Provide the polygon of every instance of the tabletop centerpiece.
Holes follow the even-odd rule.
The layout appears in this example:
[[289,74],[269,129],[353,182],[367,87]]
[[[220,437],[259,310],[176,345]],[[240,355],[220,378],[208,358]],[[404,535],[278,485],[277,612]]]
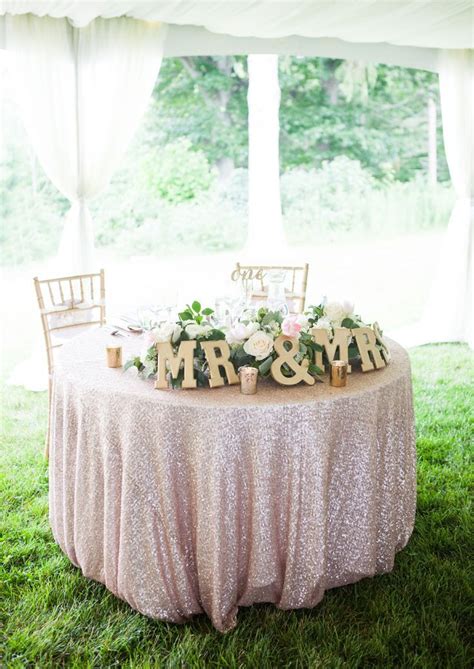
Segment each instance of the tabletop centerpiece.
[[215,387],[239,382],[238,371],[243,367],[249,366],[257,369],[261,378],[271,377],[281,385],[294,385],[301,382],[313,385],[316,380],[321,381],[327,364],[337,359],[348,362],[347,372],[351,371],[350,362],[360,361],[362,372],[383,368],[391,359],[378,324],[368,325],[355,312],[352,302],[321,302],[301,314],[285,314],[280,310],[272,310],[266,306],[256,308],[246,307],[230,326],[221,326],[210,307],[203,308],[197,300],[186,306],[175,321],[164,321],[153,325],[144,335],[144,345],[140,354],[126,362],[124,369],[135,367],[142,378],[156,378],[156,388],[180,388]]

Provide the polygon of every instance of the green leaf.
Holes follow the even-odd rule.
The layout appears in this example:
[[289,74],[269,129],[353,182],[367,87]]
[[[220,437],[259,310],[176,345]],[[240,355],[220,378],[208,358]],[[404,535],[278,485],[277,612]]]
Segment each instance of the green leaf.
[[322,369],[318,366],[314,364],[310,364],[308,368],[309,373],[314,376],[319,376],[323,375],[323,373]]
[[344,318],[341,324],[342,326],[343,327],[351,329],[354,328],[358,328],[359,326],[355,321],[350,318]]
[[199,313],[201,310],[201,305],[198,301],[194,301],[192,304],[192,309],[197,313]]
[[349,359],[353,359],[359,356],[359,351],[357,345],[353,344],[351,344],[348,348],[348,355]]
[[263,318],[261,322],[264,326],[269,324],[274,321],[280,324],[282,323],[282,314],[279,312],[268,312]]
[[190,310],[186,309],[186,310],[178,314],[181,321],[192,320],[193,320],[194,316],[192,312]]
[[214,312],[214,310],[210,308],[206,308],[204,309],[203,309],[202,313],[204,316],[208,316],[213,314]]
[[196,375],[197,383],[198,387],[206,387],[209,385],[208,380],[208,378],[206,374],[200,370],[196,370]]
[[273,362],[273,360],[272,356],[268,356],[259,366],[259,371],[262,376],[266,376],[270,371],[271,366]]
[[137,367],[136,362],[136,358],[134,358],[127,361],[124,366],[123,369],[124,372],[128,370],[130,368],[134,366]]
[[225,335],[222,331],[217,329],[214,329],[209,332],[205,338],[208,340],[217,341],[225,340]]

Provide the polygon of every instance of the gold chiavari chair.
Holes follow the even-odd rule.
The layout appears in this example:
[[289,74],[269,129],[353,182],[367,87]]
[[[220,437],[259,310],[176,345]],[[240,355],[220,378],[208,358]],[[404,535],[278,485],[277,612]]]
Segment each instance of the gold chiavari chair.
[[268,295],[268,281],[269,273],[273,271],[280,271],[285,273],[285,291],[287,303],[289,307],[290,313],[302,313],[305,306],[307,284],[309,267],[308,263],[298,266],[245,265],[238,263],[231,276],[232,280],[240,280],[248,288],[247,293],[251,300],[258,303],[265,301]]
[[48,422],[46,439],[45,456],[49,458],[49,449],[51,422],[51,397],[54,366],[54,350],[62,345],[64,340],[72,337],[91,327],[105,325],[105,280],[104,269],[97,273],[43,279],[33,278],[41,318],[46,348],[49,380],[48,387]]

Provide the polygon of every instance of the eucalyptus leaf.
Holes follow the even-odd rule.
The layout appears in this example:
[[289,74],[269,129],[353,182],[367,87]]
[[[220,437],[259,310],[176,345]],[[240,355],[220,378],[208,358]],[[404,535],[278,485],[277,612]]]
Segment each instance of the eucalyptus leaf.
[[262,376],[266,376],[270,371],[271,366],[273,362],[273,360],[272,356],[268,356],[259,366],[259,371]]
[[128,370],[130,368],[134,366],[136,367],[136,358],[134,358],[127,361],[124,366],[123,369],[124,372]]
[[264,326],[269,324],[274,321],[280,324],[282,323],[282,314],[279,312],[268,312],[263,318],[261,322]]

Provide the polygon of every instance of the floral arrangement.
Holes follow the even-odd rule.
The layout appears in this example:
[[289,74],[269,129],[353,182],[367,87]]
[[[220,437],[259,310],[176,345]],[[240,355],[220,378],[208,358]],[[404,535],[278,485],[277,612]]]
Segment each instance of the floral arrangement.
[[[274,341],[281,335],[298,339],[299,349],[294,359],[299,365],[306,359],[308,363],[308,372],[316,378],[323,374],[322,370],[314,364],[314,353],[323,349],[315,343],[310,332],[311,324],[306,315],[284,315],[278,311],[271,311],[263,306],[256,311],[251,309],[244,312],[238,322],[231,327],[226,334],[226,340],[232,349],[230,358],[236,369],[246,365],[258,368],[260,376],[265,377],[269,375],[272,363],[276,357],[274,346]],[[283,365],[282,370],[285,375],[291,376],[292,372],[287,365]]]
[[[194,301],[191,305],[187,305],[185,310],[179,314],[179,318],[175,323],[165,322],[158,324],[144,333],[144,345],[140,355],[128,361],[124,366],[124,370],[133,366],[137,368],[139,374],[144,378],[150,378],[155,376],[157,371],[157,353],[156,344],[162,342],[170,342],[176,353],[182,341],[196,340],[198,344],[195,351],[194,364],[198,386],[208,386],[207,365],[203,349],[199,346],[199,341],[221,341],[225,339],[225,333],[220,329],[212,324],[210,320],[215,312],[210,308],[202,308],[198,301]],[[171,379],[172,387],[177,388],[181,387],[184,376],[182,369],[177,379]]]
[[[202,387],[208,385],[208,375],[207,362],[203,350],[198,344],[203,341],[227,341],[230,348],[230,358],[236,371],[243,366],[251,366],[257,368],[261,377],[267,377],[270,373],[271,366],[277,355],[274,348],[274,342],[281,334],[298,340],[299,349],[294,358],[300,365],[304,360],[308,361],[307,372],[320,381],[322,370],[314,364],[315,352],[324,350],[314,340],[310,332],[312,328],[326,328],[331,334],[335,327],[357,328],[365,325],[359,316],[354,314],[354,305],[348,301],[338,302],[322,302],[316,306],[312,306],[303,314],[291,314],[285,315],[279,311],[272,311],[265,307],[245,310],[237,321],[230,327],[221,327],[216,322],[213,309],[203,308],[197,300],[180,312],[177,322],[162,322],[144,333],[144,345],[140,355],[127,361],[124,370],[134,366],[142,377],[147,378],[155,377],[157,370],[157,357],[156,342],[170,342],[175,353],[183,341],[196,340],[197,344],[194,355],[194,366],[197,385]],[[351,340],[349,348],[349,357],[354,358],[359,354],[355,343]],[[181,372],[177,379],[171,379],[172,387],[180,387],[183,379]],[[292,376],[292,370],[284,364],[281,369],[284,375]]]
[[[340,302],[336,301],[328,302],[325,298],[318,306],[310,306],[306,313],[311,327],[327,329],[332,336],[335,328],[343,327],[350,329],[369,326],[359,315],[354,314],[354,305],[351,301],[345,300]],[[349,359],[354,359],[358,357],[359,353],[353,337],[352,336],[349,345]]]

